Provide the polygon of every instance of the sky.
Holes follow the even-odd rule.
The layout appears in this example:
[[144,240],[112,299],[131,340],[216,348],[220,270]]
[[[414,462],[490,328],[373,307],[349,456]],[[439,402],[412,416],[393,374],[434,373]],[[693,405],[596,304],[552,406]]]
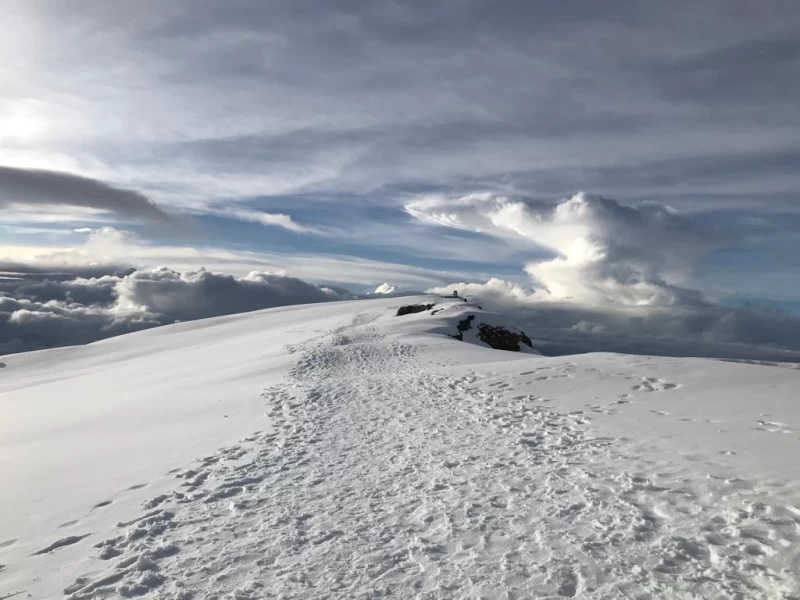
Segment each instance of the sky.
[[[357,2],[350,0],[107,1],[0,0],[0,271],[5,272],[0,299],[42,304],[36,311],[93,306],[57,292],[29,296],[30,285],[115,278],[105,300],[124,313],[130,279],[167,282],[173,274],[191,288],[218,276],[248,290],[283,277],[312,285],[297,298],[386,290],[423,290],[460,285],[508,302],[568,304],[598,311],[760,307],[800,315],[800,12],[795,0],[707,0],[703,2],[472,0]],[[140,324],[157,312],[154,301],[136,293]],[[263,301],[220,308],[263,307]],[[17,304],[0,314],[24,314]]]

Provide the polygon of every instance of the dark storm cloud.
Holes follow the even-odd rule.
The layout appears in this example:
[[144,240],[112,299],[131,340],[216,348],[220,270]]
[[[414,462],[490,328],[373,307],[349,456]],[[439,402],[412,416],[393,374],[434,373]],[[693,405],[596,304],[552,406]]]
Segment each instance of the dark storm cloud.
[[174,222],[174,217],[168,214],[143,194],[133,190],[119,188],[98,180],[61,172],[0,166],[0,209],[13,205],[43,206],[62,205],[98,209],[111,212],[118,216],[130,219],[138,219],[159,224],[170,224]]

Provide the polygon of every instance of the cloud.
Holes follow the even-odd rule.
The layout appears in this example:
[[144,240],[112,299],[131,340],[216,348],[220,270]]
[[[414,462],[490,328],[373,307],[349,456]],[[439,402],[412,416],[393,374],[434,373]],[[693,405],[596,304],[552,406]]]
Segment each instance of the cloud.
[[[360,298],[339,286],[319,285],[280,273],[252,272],[239,277],[202,268],[181,272],[171,268],[131,269],[121,265],[96,266],[50,271],[6,263],[0,265],[0,354],[90,342],[107,337],[181,321],[285,305]],[[652,307],[622,306],[585,307],[571,302],[541,301],[540,292],[497,278],[484,283],[453,283],[433,289],[434,293],[450,294],[455,288],[461,296],[478,299],[485,308],[503,312],[532,335],[539,350],[548,355],[601,351],[800,362],[800,322],[776,310],[730,309],[704,305]]]
[[373,294],[383,295],[387,295],[396,293],[400,290],[397,286],[386,283],[383,283],[374,290]]
[[175,217],[167,213],[144,195],[136,191],[119,188],[97,180],[67,173],[35,169],[25,169],[0,166],[0,209],[18,206],[33,206],[40,210],[44,208],[52,210],[60,206],[80,207],[110,212],[119,217],[140,220],[153,224],[164,225],[174,225],[176,221]]
[[321,230],[311,227],[302,225],[295,222],[291,216],[280,213],[269,213],[251,209],[230,207],[218,211],[217,214],[244,221],[258,223],[267,227],[275,226],[283,228],[296,233],[313,234],[320,234]]
[[430,292],[446,294],[455,289],[462,295],[509,313],[537,337],[537,349],[548,355],[601,351],[648,354],[788,361],[800,361],[800,321],[781,311],[753,308],[734,309],[718,306],[689,286],[693,276],[713,252],[731,242],[730,234],[712,225],[703,226],[668,207],[654,204],[626,207],[611,199],[580,194],[556,203],[518,199],[489,194],[475,194],[459,197],[426,197],[406,204],[406,211],[416,219],[430,225],[476,231],[502,239],[524,240],[536,252],[546,249],[552,256],[529,261],[524,269],[531,278],[529,286],[493,277],[484,283],[464,281],[431,288]]
[[727,241],[726,235],[712,229],[701,229],[670,208],[652,203],[628,208],[611,199],[579,193],[558,203],[524,200],[489,194],[474,194],[458,198],[432,197],[412,201],[405,206],[406,212],[420,221],[445,227],[471,230],[503,238],[524,239],[533,247],[544,248],[555,254],[554,258],[527,263],[525,270],[541,288],[539,295],[542,299],[573,300],[586,304],[652,305],[704,304],[701,293],[681,286],[694,272],[704,258]]
[[733,309],[710,305],[658,306],[589,306],[549,299],[543,302],[541,292],[498,279],[492,279],[485,283],[455,283],[430,289],[431,293],[450,294],[454,288],[463,296],[481,302],[484,307],[507,314],[535,339],[535,347],[547,356],[601,351],[649,355],[686,356],[800,362],[800,320],[778,310],[754,308]]
[[30,272],[18,272],[12,277],[0,278],[0,354],[5,354],[50,347],[85,343],[124,333],[176,322],[300,303],[313,303],[356,298],[350,292],[338,287],[315,285],[293,277],[261,272],[252,272],[242,278],[203,269],[183,273],[164,267],[123,273],[120,269],[109,268],[104,275],[97,271],[89,278],[73,275]]
[[[283,231],[316,235],[313,246],[331,241],[330,231],[345,231],[324,252],[373,258],[401,251],[417,255],[390,260],[421,263],[420,253],[455,261],[444,268],[475,269],[475,262],[495,259],[494,272],[507,278],[507,262],[495,252],[434,239],[403,244],[407,237],[383,235],[384,213],[363,211],[364,219],[353,226],[350,209],[378,206],[395,211],[411,196],[438,194],[455,197],[486,189],[508,197],[555,197],[581,188],[634,205],[650,200],[714,218],[735,206],[758,218],[769,210],[798,214],[799,87],[800,13],[790,0],[721,0],[650,3],[614,0],[576,10],[560,2],[401,2],[353,4],[351,0],[212,3],[206,0],[175,0],[145,9],[137,3],[87,1],[78,8],[45,0],[31,0],[6,7],[0,48],[7,57],[0,76],[0,164],[23,170],[38,168],[70,173],[135,191],[169,211],[211,215],[255,197],[269,216],[247,216],[271,227],[264,240],[244,240],[250,249],[274,249],[272,238],[284,237],[281,253],[304,255],[311,245],[304,235],[282,236]],[[637,289],[622,272],[607,278],[599,272],[592,286],[575,286],[576,262],[558,251],[563,260],[541,274],[553,294],[630,302],[690,302],[679,277],[642,277]],[[795,251],[796,240],[778,245],[765,240],[740,244],[732,264],[757,254],[755,270],[779,282],[781,294],[797,296],[798,285],[786,286],[798,266],[779,263],[780,257]],[[65,220],[65,206],[37,204],[26,210],[3,211],[12,226]],[[115,225],[115,216],[93,208],[80,212],[77,225]],[[433,255],[433,246],[453,250],[453,256]],[[235,237],[236,222],[218,228]],[[748,280],[749,293],[766,294]],[[206,245],[241,244],[231,239]]]
[[161,319],[178,320],[191,320],[225,314],[243,312],[292,304],[302,304],[355,298],[351,294],[311,284],[297,278],[254,271],[241,278],[202,269],[186,273],[180,273],[165,266],[147,271],[137,271],[123,278],[116,286],[117,308],[161,315]]
[[244,276],[252,270],[274,273],[280,272],[311,281],[348,287],[356,286],[360,289],[373,289],[376,282],[388,276],[397,284],[407,289],[422,289],[456,278],[464,278],[468,274],[465,270],[424,268],[400,263],[335,254],[313,253],[296,253],[234,249],[211,244],[201,246],[156,244],[142,239],[132,232],[111,227],[90,228],[85,243],[72,246],[33,247],[19,246],[0,246],[0,266],[3,261],[48,271],[95,268],[122,265],[145,269],[166,264],[182,272],[193,271],[205,267],[212,271]]
[[456,290],[462,297],[480,297],[481,299],[493,301],[503,305],[511,301],[530,302],[549,300],[548,295],[540,290],[530,290],[516,283],[510,282],[497,278],[491,278],[485,283],[477,283],[457,282],[431,288],[427,291],[438,294],[449,295]]
[[[800,18],[790,1],[766,0],[760,4],[678,1],[667,6],[618,0],[574,12],[555,3],[420,2],[353,5],[347,0],[331,0],[325,3],[237,1],[234,6],[179,0],[144,11],[138,5],[92,3],[78,10],[39,0],[32,0],[6,10],[8,48],[17,49],[1,75],[4,92],[0,123],[7,158],[34,166],[63,165],[65,169],[153,191],[159,201],[207,203],[218,198],[330,191],[414,191],[494,184],[518,195],[593,188],[618,197],[675,195],[675,182],[683,197],[704,182],[707,194],[722,185],[730,196],[753,175],[736,167],[766,156],[775,167],[767,200],[763,189],[747,192],[764,202],[787,202],[773,196],[791,194],[797,185],[792,161],[797,151],[797,76]],[[670,160],[713,162],[716,168],[678,179],[674,168],[663,168]],[[608,178],[599,186],[604,170],[617,168],[635,173],[631,178]],[[702,25],[702,37],[681,26],[686,19]],[[124,85],[106,75],[116,69],[125,71]]]

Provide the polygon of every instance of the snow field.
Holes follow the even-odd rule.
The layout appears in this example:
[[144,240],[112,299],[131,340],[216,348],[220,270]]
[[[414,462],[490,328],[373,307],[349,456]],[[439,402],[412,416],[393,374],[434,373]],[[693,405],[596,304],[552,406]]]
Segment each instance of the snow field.
[[[37,551],[21,555],[0,540],[0,563],[10,556],[7,572],[0,571],[0,596],[11,594],[82,599],[133,597],[176,599],[337,598],[792,598],[798,594],[800,507],[796,392],[800,374],[790,370],[703,360],[601,355],[548,358],[499,352],[430,334],[431,315],[388,316],[389,300],[354,304],[312,327],[271,354],[286,363],[280,378],[272,374],[259,399],[265,417],[238,440],[129,492],[141,505],[118,503],[127,514],[116,523],[78,519],[36,539]],[[90,510],[93,515],[114,508],[98,500]]]

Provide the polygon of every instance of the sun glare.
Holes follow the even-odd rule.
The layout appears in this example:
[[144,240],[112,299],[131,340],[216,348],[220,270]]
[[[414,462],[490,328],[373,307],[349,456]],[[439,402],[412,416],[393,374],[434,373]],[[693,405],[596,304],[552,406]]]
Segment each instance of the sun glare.
[[40,138],[46,129],[45,122],[33,107],[25,105],[15,105],[9,112],[4,115],[0,114],[0,140],[13,141],[28,141]]

